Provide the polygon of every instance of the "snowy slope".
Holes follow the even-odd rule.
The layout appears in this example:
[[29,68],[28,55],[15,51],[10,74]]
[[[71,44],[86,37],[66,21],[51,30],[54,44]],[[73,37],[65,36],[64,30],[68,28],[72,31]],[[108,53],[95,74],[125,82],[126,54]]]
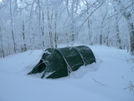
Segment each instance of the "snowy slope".
[[14,55],[9,56],[5,58],[0,58],[0,101],[134,101],[134,92],[128,88],[130,84],[134,85],[134,69],[132,68],[134,64],[132,61],[133,56],[132,58],[125,50],[119,50],[114,48],[110,48],[105,46],[99,46],[95,45],[97,46],[90,46],[90,47],[93,51],[98,61],[98,63],[97,64],[93,64],[89,66],[84,67],[86,66],[81,67],[78,71],[75,72],[69,77],[62,78],[53,80],[51,79],[40,79],[39,76],[41,75],[32,76],[26,75],[38,61],[40,58],[42,54],[42,50],[29,51],[22,53]]

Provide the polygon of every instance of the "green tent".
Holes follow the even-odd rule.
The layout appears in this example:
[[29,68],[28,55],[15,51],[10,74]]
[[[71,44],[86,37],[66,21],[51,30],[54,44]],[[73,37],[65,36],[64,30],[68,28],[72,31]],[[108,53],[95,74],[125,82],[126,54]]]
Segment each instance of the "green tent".
[[82,45],[80,46],[67,47],[61,48],[50,48],[46,49],[42,57],[37,65],[35,65],[31,72],[28,73],[28,75],[31,74],[41,73],[41,78],[58,78],[67,76],[73,71],[74,71],[78,70],[81,66],[85,65],[85,66],[94,62],[96,62],[96,60],[92,51],[89,47]]

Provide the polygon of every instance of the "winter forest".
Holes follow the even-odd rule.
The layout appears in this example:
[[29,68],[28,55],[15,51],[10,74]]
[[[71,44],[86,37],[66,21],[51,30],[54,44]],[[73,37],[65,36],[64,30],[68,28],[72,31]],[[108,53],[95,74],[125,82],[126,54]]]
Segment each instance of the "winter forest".
[[58,47],[59,44],[74,45],[75,43],[91,45],[99,44],[100,45],[105,45],[111,47],[115,47],[121,49],[126,49],[132,55],[134,55],[134,0],[0,0],[0,57],[4,57],[12,54],[17,53],[23,52],[27,50],[42,49],[50,47]]

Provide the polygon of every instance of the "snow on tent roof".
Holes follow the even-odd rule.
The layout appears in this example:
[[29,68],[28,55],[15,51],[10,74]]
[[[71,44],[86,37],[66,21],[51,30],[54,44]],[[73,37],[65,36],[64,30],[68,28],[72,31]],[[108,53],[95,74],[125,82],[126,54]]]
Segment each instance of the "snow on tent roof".
[[41,78],[58,78],[67,76],[73,71],[74,71],[78,70],[81,66],[86,65],[88,65],[94,62],[96,62],[95,56],[94,55],[92,51],[89,47],[82,45],[80,46],[67,47],[61,48],[50,48],[46,49],[43,55],[42,56],[42,57],[37,65],[35,65],[31,72],[28,73],[28,75],[31,74],[41,73],[42,74]]

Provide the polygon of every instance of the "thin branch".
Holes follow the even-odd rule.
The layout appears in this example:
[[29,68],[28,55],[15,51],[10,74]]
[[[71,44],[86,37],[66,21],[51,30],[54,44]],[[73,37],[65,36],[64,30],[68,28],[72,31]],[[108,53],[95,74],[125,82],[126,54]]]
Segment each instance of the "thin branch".
[[95,82],[103,86],[105,86],[105,85],[98,81],[93,78],[92,78]]
[[92,15],[95,11],[99,9],[104,3],[105,1],[101,3],[97,8],[93,10],[90,14],[81,25],[79,28],[76,33],[78,33],[86,22]]
[[[110,19],[116,15],[120,13],[121,12],[118,12],[114,14],[106,19],[104,22]],[[123,9],[122,10],[122,11],[127,9],[133,5],[134,5],[134,1],[133,3],[129,5]]]
[[128,87],[124,88],[125,90],[128,89],[130,90],[131,93],[131,90],[134,94],[134,86],[130,80],[130,85]]
[[132,73],[134,68],[134,67],[134,65],[131,69]]

